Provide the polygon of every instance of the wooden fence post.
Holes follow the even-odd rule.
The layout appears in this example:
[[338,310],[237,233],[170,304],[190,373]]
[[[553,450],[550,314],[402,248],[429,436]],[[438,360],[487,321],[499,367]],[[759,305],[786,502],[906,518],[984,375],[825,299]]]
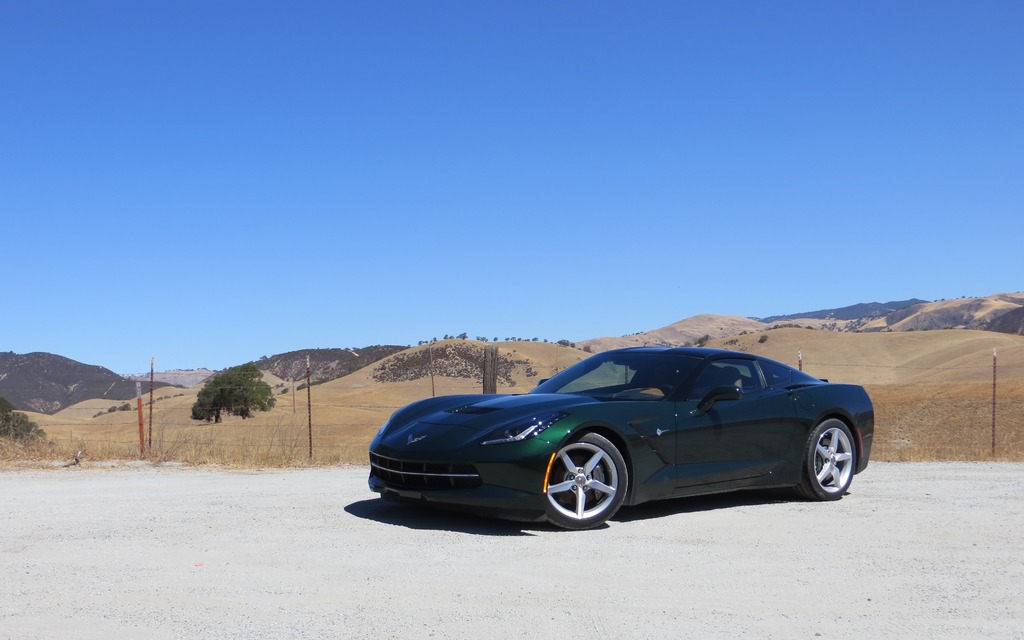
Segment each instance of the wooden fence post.
[[497,394],[498,365],[498,345],[489,345],[484,348],[483,371],[483,394]]

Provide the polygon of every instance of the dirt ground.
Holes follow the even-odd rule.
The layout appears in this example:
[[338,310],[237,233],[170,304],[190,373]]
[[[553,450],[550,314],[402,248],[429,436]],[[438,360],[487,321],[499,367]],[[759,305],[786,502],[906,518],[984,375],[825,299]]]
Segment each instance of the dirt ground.
[[782,492],[756,492],[664,502],[624,509],[605,527],[581,533],[472,517],[383,502],[366,489],[367,469],[355,467],[256,472],[96,462],[82,467],[0,471],[0,638],[622,638],[1024,638],[1024,463],[874,463],[854,480],[850,495],[835,503],[803,503]]

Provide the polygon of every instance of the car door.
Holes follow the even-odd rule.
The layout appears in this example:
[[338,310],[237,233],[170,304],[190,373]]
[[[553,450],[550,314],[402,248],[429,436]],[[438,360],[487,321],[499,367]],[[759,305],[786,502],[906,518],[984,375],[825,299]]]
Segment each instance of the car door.
[[[767,388],[755,360],[734,358],[711,361],[700,375],[687,395],[677,406],[677,487],[683,488],[722,483],[751,484],[752,480],[771,473],[782,458],[797,428],[795,403],[790,393],[783,389]],[[739,387],[742,391],[741,399],[721,400],[704,412],[697,407],[710,390],[727,386]]]
[[640,501],[669,497],[675,493],[678,464],[677,455],[680,448],[677,443],[680,433],[677,427],[677,403],[666,399],[652,402],[631,402],[609,403],[605,410],[607,415],[617,415],[616,422],[625,425],[627,433],[636,434],[630,441],[633,475],[630,481],[635,483],[635,489]]

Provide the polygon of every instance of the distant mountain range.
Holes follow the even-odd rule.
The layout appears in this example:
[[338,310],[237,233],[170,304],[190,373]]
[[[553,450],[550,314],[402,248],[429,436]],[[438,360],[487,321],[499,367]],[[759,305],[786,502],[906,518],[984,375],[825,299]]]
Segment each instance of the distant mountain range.
[[[837,332],[917,331],[943,329],[976,329],[1024,335],[1024,293],[1007,293],[980,298],[964,298],[931,302],[915,299],[882,303],[865,303],[839,308],[761,318],[751,318],[706,314],[690,317],[662,328],[619,337],[596,338],[577,342],[576,347],[594,352],[629,346],[677,346],[700,344],[707,340],[759,332],[785,324]],[[141,379],[144,392],[149,392],[148,374],[123,377],[99,366],[87,365],[56,355],[45,353],[0,353],[0,395],[20,410],[51,414],[87,399],[129,400],[136,395],[135,379]],[[354,349],[307,349],[260,359],[256,364],[263,371],[284,380],[305,380],[308,361],[312,382],[319,383],[348,375],[409,347],[385,345]],[[200,383],[216,372],[204,369],[157,372],[155,387],[190,386]]]
[[[85,364],[57,355],[39,352],[26,354],[0,353],[0,396],[6,399],[17,409],[50,414],[87,399],[108,398],[112,401],[123,401],[136,397],[136,386],[135,381],[116,374],[103,367]],[[162,382],[156,382],[153,388],[169,386]],[[148,382],[143,388],[148,392]]]
[[[176,370],[156,371],[153,376],[154,380],[173,386],[184,387],[190,387],[200,383],[216,373],[216,371],[204,368],[196,369]],[[127,378],[145,383],[147,390],[150,377],[149,373],[127,375]]]
[[597,351],[633,346],[675,346],[699,344],[707,340],[762,331],[784,324],[838,332],[918,331],[946,329],[972,329],[1019,333],[1024,312],[1024,293],[1006,293],[980,298],[964,298],[931,302],[915,299],[882,303],[864,303],[846,307],[762,318],[746,318],[737,316],[703,315],[694,316],[661,328],[626,336],[597,338],[576,342],[579,347]]
[[915,305],[926,304],[930,301],[918,299],[883,303],[863,303],[840,308],[823,310],[786,315],[772,316],[758,319],[762,322],[769,324],[806,318],[819,319],[855,320],[866,318],[880,318]]
[[[149,392],[149,374],[122,376],[100,366],[88,365],[57,355],[46,353],[17,354],[0,352],[0,396],[8,400],[16,409],[46,414],[52,414],[84,400],[102,398],[121,403],[136,396],[136,381],[141,382],[143,394]],[[388,356],[408,348],[404,346],[374,346],[361,349],[312,349],[296,351],[258,360],[260,370],[286,380],[305,381],[308,356],[311,380],[315,384],[347,375]],[[186,387],[201,383],[217,372],[205,369],[154,372],[154,388],[173,386]]]

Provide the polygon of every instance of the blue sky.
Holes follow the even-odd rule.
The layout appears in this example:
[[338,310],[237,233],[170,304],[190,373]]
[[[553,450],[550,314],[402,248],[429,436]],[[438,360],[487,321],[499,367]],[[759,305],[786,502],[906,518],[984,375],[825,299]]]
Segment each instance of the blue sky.
[[1024,290],[1024,3],[1013,2],[363,2],[71,1],[0,2],[0,213],[4,265],[0,351],[47,351],[123,373],[172,368],[224,367],[301,348],[407,344],[451,334],[574,340],[651,330],[700,313],[765,316],[875,301],[952,298]]

